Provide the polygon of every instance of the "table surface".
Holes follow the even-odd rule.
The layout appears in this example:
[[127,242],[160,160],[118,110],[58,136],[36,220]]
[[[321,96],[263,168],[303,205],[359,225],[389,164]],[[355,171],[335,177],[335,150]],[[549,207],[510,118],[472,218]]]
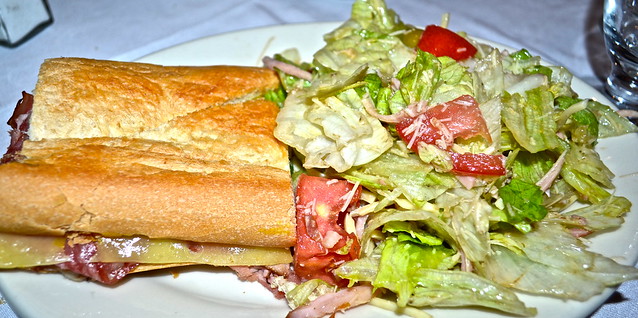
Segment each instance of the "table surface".
[[[96,1],[74,0],[54,1],[49,6],[54,22],[29,40],[14,48],[0,47],[0,114],[13,107],[23,91],[31,91],[35,84],[39,66],[45,58],[71,56],[130,61],[159,50],[202,37],[262,26],[310,22],[345,21],[350,15],[351,0],[226,0],[222,1],[178,0],[159,1],[153,0],[108,0]],[[575,75],[597,89],[601,90],[603,78],[609,67],[609,62],[603,45],[601,23],[603,0],[554,0],[520,1],[484,0],[469,2],[461,0],[387,0],[389,7],[395,10],[405,22],[421,26],[439,22],[443,13],[451,13],[450,28],[516,48],[526,48],[534,54],[542,56],[551,63],[565,66]],[[622,284],[615,295],[591,317],[599,318],[638,316],[638,281]],[[0,317],[15,317],[8,304],[0,299]]]

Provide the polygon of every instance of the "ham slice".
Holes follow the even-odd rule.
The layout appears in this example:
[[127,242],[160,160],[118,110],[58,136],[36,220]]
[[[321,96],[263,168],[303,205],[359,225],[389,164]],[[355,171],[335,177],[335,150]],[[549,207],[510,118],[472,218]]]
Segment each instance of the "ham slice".
[[31,113],[33,104],[33,95],[27,93],[23,91],[22,94],[23,97],[18,102],[11,117],[10,118],[7,123],[12,129],[10,132],[10,143],[6,152],[0,161],[0,163],[6,163],[17,160],[18,154],[22,149],[24,141],[28,139],[27,131],[29,130]]
[[140,264],[134,263],[113,263],[91,262],[92,257],[97,253],[97,246],[89,237],[89,242],[77,244],[71,244],[67,241],[65,248],[65,254],[69,255],[73,260],[55,265],[60,269],[69,271],[89,278],[107,285],[112,285],[117,283]]
[[320,296],[308,304],[298,307],[292,311],[287,316],[287,318],[318,318],[333,314],[337,312],[364,304],[369,303],[373,295],[372,286],[356,286]]

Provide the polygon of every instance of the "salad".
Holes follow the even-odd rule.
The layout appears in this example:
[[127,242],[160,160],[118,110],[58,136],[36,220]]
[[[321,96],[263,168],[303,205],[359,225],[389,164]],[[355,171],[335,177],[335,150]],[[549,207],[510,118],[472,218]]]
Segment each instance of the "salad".
[[326,45],[314,54],[312,61],[301,61],[294,49],[263,59],[266,65],[279,71],[283,89],[269,94],[269,98],[282,104],[274,135],[291,148],[292,172],[296,190],[297,230],[294,267],[300,281],[272,281],[272,285],[284,293],[292,310],[289,317],[318,317],[367,303],[417,317],[429,317],[421,308],[479,306],[519,316],[534,316],[537,310],[524,305],[515,292],[521,292],[565,299],[586,300],[607,288],[638,277],[638,270],[587,250],[586,239],[590,234],[619,227],[632,204],[626,198],[614,195],[613,175],[595,150],[598,139],[638,132],[638,128],[608,106],[578,96],[571,87],[572,74],[563,67],[546,65],[525,49],[512,52],[501,50],[447,29],[447,15],[440,24],[420,28],[406,24],[381,0],[358,0],[353,3],[351,18],[324,37]]

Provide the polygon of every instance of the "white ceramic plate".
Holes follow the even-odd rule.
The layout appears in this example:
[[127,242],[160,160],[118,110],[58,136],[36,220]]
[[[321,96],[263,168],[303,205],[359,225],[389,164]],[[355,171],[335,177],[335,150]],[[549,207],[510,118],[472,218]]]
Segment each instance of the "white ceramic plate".
[[[20,271],[0,271],[0,288],[3,295],[20,317],[26,318],[49,317],[235,317],[285,317],[288,310],[284,301],[274,299],[272,295],[257,283],[240,282],[229,270],[202,266],[190,268],[175,275],[168,271],[151,274],[130,276],[123,284],[113,287],[105,287],[91,282],[75,282],[56,274],[37,274]],[[339,25],[335,23],[320,23],[276,26],[219,35],[176,46],[145,57],[140,61],[170,65],[208,65],[212,64],[259,65],[262,55],[270,55],[294,47],[299,49],[304,59],[309,60],[313,52],[323,46],[322,35]],[[634,134],[601,141],[599,148],[603,159],[616,174],[617,194],[627,197],[638,205],[638,169],[631,156],[638,148],[638,136]],[[638,208],[633,208],[625,223],[619,230],[598,235],[592,239],[592,250],[614,258],[625,264],[635,264],[638,257],[636,246],[638,239]],[[585,317],[597,308],[613,291],[609,290],[603,294],[586,302],[564,301],[550,298],[521,295],[522,300],[529,306],[539,308],[538,317],[548,318]],[[505,317],[496,312],[470,309],[440,309],[427,311],[439,318],[460,317]],[[396,317],[395,314],[370,306],[364,306],[347,312],[347,317]],[[606,101],[603,95],[576,78],[573,86],[581,96]],[[2,114],[5,119],[9,114]],[[3,150],[7,145],[0,145]]]

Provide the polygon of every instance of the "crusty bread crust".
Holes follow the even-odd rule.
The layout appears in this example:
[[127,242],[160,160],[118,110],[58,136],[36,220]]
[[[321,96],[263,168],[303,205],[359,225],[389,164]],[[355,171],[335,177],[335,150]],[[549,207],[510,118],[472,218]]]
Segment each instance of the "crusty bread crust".
[[231,67],[163,67],[154,65],[77,59],[53,59],[44,63],[37,87],[29,136],[36,136],[25,143],[21,154],[25,159],[0,166],[0,231],[27,234],[62,235],[68,231],[91,232],[106,235],[143,235],[153,238],[165,238],[255,246],[290,247],[295,241],[294,208],[288,163],[287,148],[272,136],[278,107],[262,99],[249,100],[278,84],[273,72],[257,68]]
[[279,85],[277,77],[269,70],[262,68],[230,66],[174,67],[140,63],[133,63],[75,58],[56,58],[47,60],[42,64],[34,93],[34,103],[29,134],[31,140],[39,140],[45,138],[82,138],[108,136],[113,137],[131,136],[142,131],[154,128],[177,117],[186,115],[195,111],[213,106],[254,98]]

